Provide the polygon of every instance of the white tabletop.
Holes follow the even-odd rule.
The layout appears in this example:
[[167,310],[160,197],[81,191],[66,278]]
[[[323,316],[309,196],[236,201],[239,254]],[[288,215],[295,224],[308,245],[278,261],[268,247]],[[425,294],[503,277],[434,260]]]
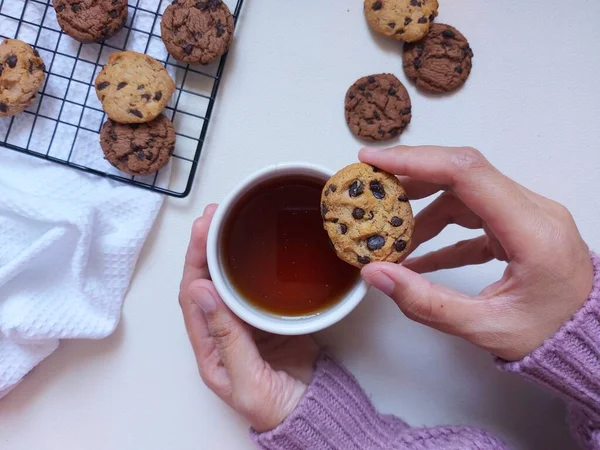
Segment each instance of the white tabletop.
[[[393,72],[403,81],[400,45],[371,34],[364,20],[361,0],[309,1],[246,0],[193,193],[187,200],[168,200],[144,250],[123,310],[123,319],[116,333],[105,341],[64,341],[58,351],[32,372],[14,392],[0,402],[0,448],[10,450],[56,449],[117,450],[144,450],[250,449],[246,425],[202,384],[187,340],[177,300],[182,263],[192,222],[208,202],[221,200],[236,180],[270,163],[303,159],[337,168],[354,161],[361,144],[348,132],[343,115],[344,92],[357,77],[373,73]],[[467,36],[475,52],[474,70],[464,89],[445,97],[424,96],[407,83],[413,104],[413,122],[398,142],[405,144],[471,145],[477,147],[501,170],[531,188],[568,205],[589,244],[599,250],[600,90],[597,83],[600,70],[600,1],[567,2],[563,0],[441,0],[439,21],[453,24]],[[493,430],[518,449],[572,449],[564,421],[562,402],[520,378],[497,372],[490,356],[457,339],[448,337],[406,320],[391,301],[373,291],[349,318],[317,337],[354,372],[381,411],[396,413],[413,425],[468,423]],[[502,264],[437,273],[431,278],[472,294],[501,274]],[[423,248],[428,250],[474,233],[452,228]]]

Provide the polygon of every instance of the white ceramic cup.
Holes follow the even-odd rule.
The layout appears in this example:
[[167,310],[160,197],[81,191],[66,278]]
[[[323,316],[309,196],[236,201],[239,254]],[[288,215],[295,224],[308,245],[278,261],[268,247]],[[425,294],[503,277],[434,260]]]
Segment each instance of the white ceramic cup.
[[330,169],[312,164],[297,162],[292,162],[269,166],[251,175],[236,186],[219,205],[211,224],[208,236],[207,249],[208,263],[211,276],[216,289],[225,303],[236,315],[249,324],[259,329],[269,332],[282,335],[298,335],[312,333],[326,328],[338,322],[350,313],[360,302],[367,292],[367,284],[359,277],[345,295],[335,304],[329,308],[314,315],[297,317],[285,317],[276,315],[263,311],[249,303],[244,297],[231,283],[221,260],[221,235],[232,209],[240,198],[251,188],[268,180],[288,175],[302,175],[321,180],[325,183],[334,173]]

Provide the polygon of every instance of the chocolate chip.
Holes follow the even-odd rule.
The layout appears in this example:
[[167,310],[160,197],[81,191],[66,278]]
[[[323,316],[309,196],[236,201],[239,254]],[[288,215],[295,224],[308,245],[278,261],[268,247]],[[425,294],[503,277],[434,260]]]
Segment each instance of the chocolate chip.
[[368,123],[366,124],[373,125],[374,123],[374,121],[370,119],[369,118],[366,122]]
[[407,26],[408,25],[412,22],[412,18],[410,17],[406,17],[404,22],[404,26]]
[[3,73],[3,69],[4,71],[3,65],[4,64],[0,64],[0,77]]
[[143,118],[143,114],[137,109],[131,109],[130,108],[129,113],[139,118]]
[[116,19],[119,15],[118,11],[115,9],[114,9],[110,11],[110,14],[109,12],[111,18]]
[[455,37],[455,33],[451,30],[447,29],[442,32],[443,37],[448,38],[453,38]]
[[56,9],[57,9],[57,13],[58,11],[59,13],[64,11],[65,7],[65,5],[63,4],[59,4],[61,5],[58,5]]
[[323,203],[322,201],[321,210],[322,218],[323,216],[324,218],[328,211],[328,208],[324,201]]
[[394,33],[397,35],[399,35],[404,33],[406,31],[404,30],[406,29],[402,28]]
[[143,160],[147,157],[146,156],[142,150],[140,150],[136,152],[136,155],[139,161]]
[[462,65],[461,67],[460,65],[455,68],[455,72],[461,74],[463,71]]
[[385,197],[385,190],[382,184],[378,181],[374,180],[370,182],[370,189],[374,197],[381,200]]
[[37,51],[34,47],[33,52],[36,57],[40,57],[40,55],[38,51]]
[[184,52],[185,53],[189,55],[193,52],[193,46],[190,44],[189,44],[185,46],[183,50]]
[[109,86],[110,86],[110,82],[106,81],[99,83],[97,87],[97,88],[99,91],[103,90]]
[[16,55],[12,55],[7,58],[7,64],[9,67],[10,68],[15,68],[17,64],[18,60],[17,56]]
[[34,64],[32,60],[29,60],[29,65],[28,70],[30,74],[33,73],[34,68]]
[[413,63],[413,66],[417,69],[419,69],[420,68],[422,64],[422,60],[418,58],[416,58]]
[[350,91],[348,95],[349,99],[351,99],[355,98],[355,96],[354,92]]
[[378,250],[382,248],[384,246],[385,242],[385,238],[379,235],[374,235],[376,236],[372,236],[367,239],[367,248],[372,251]]
[[418,23],[423,24],[428,22],[428,18],[424,16],[418,19]]
[[378,134],[382,135],[382,136],[386,133],[382,130],[384,129],[379,128],[381,129],[378,129]]
[[0,103],[0,112],[5,113],[7,113],[8,112],[8,108],[6,104],[4,103]]
[[151,95],[147,93],[146,93],[141,96],[141,97],[147,101],[150,101],[151,97]]
[[339,219],[338,218],[335,218],[328,220],[333,223],[338,223]]
[[154,100],[156,101],[160,101],[162,98],[162,93],[161,91],[157,91],[154,96]]
[[39,65],[38,68],[39,70],[44,71],[46,70],[46,67],[44,63],[43,63]]
[[407,195],[403,194],[398,197],[398,201],[403,202],[407,202],[409,201],[409,197],[408,199]]
[[357,197],[363,194],[364,190],[364,185],[360,180],[356,180],[350,185],[349,190],[349,196],[353,198]]
[[376,111],[374,111],[373,114],[374,118],[378,120],[381,118],[379,113]]
[[217,37],[219,37],[223,36],[224,33],[225,35],[225,29],[219,20],[216,24],[217,32]]
[[381,9],[383,5],[382,6],[382,1],[377,1],[372,5],[372,9],[376,11]]
[[407,115],[411,113],[411,107],[408,107],[403,109],[402,108],[401,113],[403,115]]
[[375,83],[376,79],[373,76],[369,76],[368,78],[368,82],[371,83]]
[[411,5],[413,6],[417,6],[417,0],[411,0]]
[[337,186],[332,184],[329,186],[329,190],[332,192],[336,192],[337,188]]
[[359,263],[365,265],[365,264],[369,264],[371,261],[371,259],[367,256],[358,256],[357,260],[358,260]]
[[352,212],[352,215],[354,219],[359,220],[363,218],[365,213],[365,211],[361,208],[356,207],[358,208],[354,208]]
[[117,90],[120,90],[127,86],[129,84],[126,82],[120,82],[117,87]]
[[72,11],[76,13],[80,11],[81,9],[81,8],[79,4],[73,4],[71,7]]
[[148,160],[152,160],[154,156],[152,152],[148,152],[146,155],[146,159]]
[[386,25],[392,29],[394,29],[396,27],[396,23],[394,22],[390,22]]
[[396,95],[397,91],[394,87],[391,87],[388,92],[388,94],[394,96],[392,95]]
[[111,129],[109,136],[112,141],[117,141],[117,137],[115,131],[114,133],[114,129]]
[[404,221],[400,218],[396,216],[395,216],[391,218],[390,222],[393,227],[398,227],[402,225]]
[[348,230],[348,228],[345,224],[341,224],[339,225],[340,233],[342,234],[346,234]]
[[143,90],[145,89],[145,85],[138,85],[137,88],[137,90]]
[[402,240],[403,239],[398,239],[394,244],[394,249],[399,252],[400,252],[406,249],[407,245],[406,241]]
[[366,87],[366,84],[360,84],[358,87],[359,90],[361,91],[365,91]]
[[375,171],[375,173],[379,172],[379,169],[377,167],[371,166],[374,173]]
[[434,13],[432,13],[429,17],[429,21],[432,22],[434,21],[435,17],[436,17]]
[[110,35],[111,33],[111,28],[108,26],[106,26],[103,31],[103,34],[105,37]]

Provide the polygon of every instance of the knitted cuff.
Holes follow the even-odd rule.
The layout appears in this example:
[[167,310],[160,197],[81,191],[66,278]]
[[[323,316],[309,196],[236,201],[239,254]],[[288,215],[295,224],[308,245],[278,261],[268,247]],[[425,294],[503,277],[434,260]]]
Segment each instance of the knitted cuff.
[[392,416],[380,415],[375,409],[371,402],[354,377],[343,367],[325,354],[317,362],[314,378],[299,405],[285,421],[273,430],[263,433],[251,432],[253,440],[264,450],[281,450],[296,449],[319,450],[361,450],[367,448],[385,448],[385,444],[392,438],[408,427],[406,423]]
[[594,283],[592,291],[586,303],[557,333],[537,349],[520,361],[510,363],[504,362],[499,363],[500,368],[505,371],[517,373],[558,393],[570,403],[583,409],[587,414],[600,420],[600,257],[592,253],[591,257],[594,268]]

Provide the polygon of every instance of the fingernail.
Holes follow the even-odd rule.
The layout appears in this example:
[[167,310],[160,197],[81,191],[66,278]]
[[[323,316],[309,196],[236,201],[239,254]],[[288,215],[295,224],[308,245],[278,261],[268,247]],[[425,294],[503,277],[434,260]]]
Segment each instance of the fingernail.
[[389,296],[393,294],[395,288],[395,284],[393,280],[387,275],[383,272],[377,271],[368,275],[365,280],[367,283],[376,288],[385,294]]
[[208,289],[201,288],[195,290],[193,294],[193,299],[196,304],[201,308],[204,313],[207,313],[216,310],[216,302],[214,298]]

